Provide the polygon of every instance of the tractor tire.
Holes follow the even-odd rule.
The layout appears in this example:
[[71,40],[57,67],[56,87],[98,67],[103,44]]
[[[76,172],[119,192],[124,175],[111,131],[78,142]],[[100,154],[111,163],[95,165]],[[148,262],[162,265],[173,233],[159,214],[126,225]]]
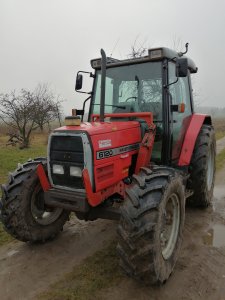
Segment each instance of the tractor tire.
[[200,131],[196,142],[191,161],[190,166],[190,177],[187,188],[193,191],[193,195],[187,199],[187,203],[191,206],[206,208],[212,203],[215,177],[215,166],[216,146],[215,135],[213,127],[210,125],[203,125]]
[[120,265],[126,274],[147,284],[162,284],[167,280],[172,272],[178,256],[181,247],[183,230],[185,215],[185,192],[182,178],[173,168],[160,167],[156,167],[151,170],[147,168],[143,168],[138,176],[135,174],[131,187],[127,189],[125,202],[121,210],[121,218],[118,230],[119,240],[117,248],[120,259]]
[[10,174],[8,183],[2,186],[1,213],[0,217],[6,231],[17,239],[26,242],[28,241],[33,242],[44,242],[55,237],[62,229],[69,216],[69,212],[65,211],[60,208],[55,208],[45,207],[43,199],[43,192],[36,171],[37,165],[42,163],[46,171],[47,169],[46,158],[38,158],[33,160],[29,160],[25,164],[21,165],[11,174]]

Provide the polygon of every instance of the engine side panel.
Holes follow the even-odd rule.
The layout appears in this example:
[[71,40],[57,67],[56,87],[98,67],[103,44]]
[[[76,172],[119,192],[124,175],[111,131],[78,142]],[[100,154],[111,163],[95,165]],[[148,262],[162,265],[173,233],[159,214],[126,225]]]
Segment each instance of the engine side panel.
[[96,135],[91,136],[91,138],[93,149],[94,174],[95,182],[95,186],[96,192],[108,187],[118,182],[124,178],[128,176],[129,168],[131,165],[132,155],[137,154],[138,152],[141,140],[141,133],[140,126],[121,130],[118,129],[108,133]]

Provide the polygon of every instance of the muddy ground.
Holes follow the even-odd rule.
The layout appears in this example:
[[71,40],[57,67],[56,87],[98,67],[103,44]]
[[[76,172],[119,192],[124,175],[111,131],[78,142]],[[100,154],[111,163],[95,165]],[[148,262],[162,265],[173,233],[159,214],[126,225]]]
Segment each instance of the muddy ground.
[[[185,299],[201,299],[220,300],[225,299],[225,181],[225,169],[217,174],[216,185],[214,195],[214,206],[205,210],[187,209],[183,246],[177,263],[174,272],[166,284],[161,287],[147,288],[131,279],[124,277],[119,286],[113,287],[103,292],[103,299],[111,300],[115,299],[124,300],[137,299],[141,300],[154,299],[166,300]],[[44,245],[31,245],[20,242],[13,242],[0,248],[0,300],[7,300],[34,299],[37,294],[47,289],[49,285],[57,280],[65,273],[71,271],[74,266],[79,263],[86,257],[103,247],[104,243],[112,239],[116,236],[116,222],[100,220],[86,223],[72,219],[66,226],[63,233],[55,240]]]
[[142,286],[138,283],[128,278],[124,279],[119,286],[111,289],[104,293],[105,299],[110,300],[116,299],[125,300],[132,299],[147,300],[174,300],[178,299],[193,300],[199,299],[218,300],[225,300],[225,183],[225,169],[217,174],[216,186],[214,192],[214,205],[206,210],[186,209],[186,218],[183,244],[180,256],[171,277],[163,286],[151,288]]

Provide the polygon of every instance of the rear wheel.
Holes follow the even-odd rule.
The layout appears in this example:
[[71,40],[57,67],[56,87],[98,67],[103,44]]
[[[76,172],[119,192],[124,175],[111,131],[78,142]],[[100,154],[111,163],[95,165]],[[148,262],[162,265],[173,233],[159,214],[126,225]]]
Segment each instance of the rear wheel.
[[127,196],[121,211],[121,220],[118,229],[119,238],[118,251],[121,266],[128,275],[141,280],[148,284],[162,283],[166,281],[172,272],[180,250],[182,238],[182,233],[185,215],[185,197],[184,188],[181,176],[172,169],[163,168],[156,168],[152,171],[146,168],[141,171],[139,175],[134,177],[134,182],[131,187],[127,190]]
[[216,146],[214,128],[210,125],[203,125],[199,133],[195,146],[193,153],[190,166],[190,179],[188,183],[188,188],[194,191],[193,195],[188,200],[188,204],[194,206],[203,207],[207,207],[211,204],[213,197],[213,193],[215,177],[215,166]]
[[69,216],[69,212],[65,211],[60,208],[53,208],[45,206],[44,201],[44,194],[37,175],[36,170],[38,164],[42,163],[46,170],[46,159],[42,158],[37,159],[28,161],[28,162],[18,167],[16,171],[10,175],[8,184],[2,186],[2,192],[3,194],[1,202],[1,220],[6,231],[16,238],[22,241],[43,241],[41,242],[54,238],[62,229],[64,224]]

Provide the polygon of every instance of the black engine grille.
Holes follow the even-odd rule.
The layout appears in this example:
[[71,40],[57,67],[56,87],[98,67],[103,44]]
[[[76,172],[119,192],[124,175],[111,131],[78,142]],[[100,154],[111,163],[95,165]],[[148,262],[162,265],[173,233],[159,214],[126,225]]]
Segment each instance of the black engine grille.
[[[51,174],[52,180],[54,185],[58,185],[72,188],[76,188],[80,189],[84,188],[82,178],[78,177],[70,176],[70,167],[75,166],[80,167],[82,170],[84,166],[84,155],[82,138],[79,136],[52,136],[50,147],[50,164]],[[53,165],[54,164],[62,165],[64,169],[64,174],[62,175],[52,173]]]

